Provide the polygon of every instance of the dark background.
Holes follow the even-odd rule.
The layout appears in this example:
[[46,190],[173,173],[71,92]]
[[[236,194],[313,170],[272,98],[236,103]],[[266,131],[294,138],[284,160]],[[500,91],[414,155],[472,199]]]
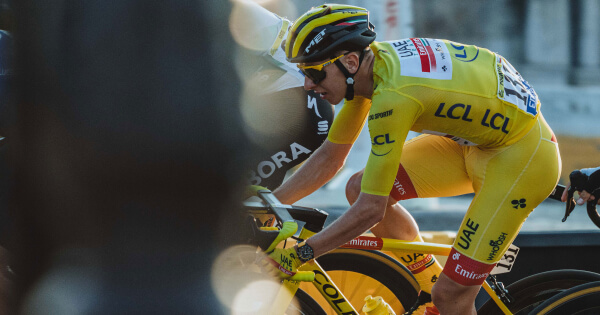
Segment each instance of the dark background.
[[240,182],[249,148],[242,132],[238,110],[239,82],[233,68],[230,54],[235,47],[228,30],[229,1],[178,0],[165,2],[134,0],[104,1],[54,1],[20,0],[13,3],[16,19],[18,90],[15,104],[16,118],[6,135],[10,142],[9,166],[14,170],[11,212],[16,221],[15,270],[18,275],[16,307],[32,314],[219,314],[225,312],[215,301],[209,282],[211,264],[216,254],[237,240],[228,227],[238,225]]

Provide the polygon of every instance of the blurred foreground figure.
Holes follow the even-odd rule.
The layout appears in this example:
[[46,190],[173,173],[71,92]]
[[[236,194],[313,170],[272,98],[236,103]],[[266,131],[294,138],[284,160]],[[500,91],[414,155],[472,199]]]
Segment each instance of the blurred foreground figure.
[[179,0],[164,2],[150,2],[141,0],[105,1],[60,1],[50,4],[46,1],[20,0],[15,5],[17,24],[18,65],[21,73],[14,152],[16,190],[13,200],[19,232],[16,252],[17,298],[16,307],[21,314],[219,314],[225,312],[215,300],[208,281],[212,259],[234,241],[227,228],[238,224],[237,200],[247,151],[237,107],[239,85],[229,53],[233,45],[227,24],[230,10],[228,1]]
[[9,267],[9,256],[10,240],[13,233],[14,223],[9,214],[8,197],[11,184],[10,175],[11,169],[8,164],[7,157],[7,149],[6,138],[8,135],[8,131],[13,122],[12,111],[14,107],[11,102],[13,101],[12,92],[12,83],[14,76],[14,62],[12,24],[12,12],[5,1],[0,0],[0,314],[9,314],[10,301],[12,300],[12,274]]
[[331,104],[312,91],[304,91],[304,76],[296,65],[288,62],[281,45],[287,34],[292,22],[271,12],[252,1],[239,0],[235,2],[230,21],[231,32],[239,45],[236,61],[241,74],[244,84],[244,92],[241,103],[243,116],[247,132],[253,144],[257,144],[251,162],[252,168],[247,174],[248,183],[274,189],[281,185],[287,172],[307,159],[326,139],[334,116],[334,109]]

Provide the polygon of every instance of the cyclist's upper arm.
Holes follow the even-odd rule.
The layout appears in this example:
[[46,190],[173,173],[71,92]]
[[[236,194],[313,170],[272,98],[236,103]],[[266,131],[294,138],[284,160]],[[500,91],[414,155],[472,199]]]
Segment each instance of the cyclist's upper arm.
[[356,97],[354,100],[345,102],[342,108],[335,118],[332,126],[329,132],[328,139],[330,142],[340,144],[350,144],[354,143],[360,133],[365,122],[371,106],[371,101],[363,97]]
[[387,196],[391,189],[397,172],[404,143],[408,133],[416,120],[422,112],[422,106],[414,100],[393,91],[386,91],[373,97],[373,104],[369,120],[369,130],[371,138],[371,151],[364,173],[361,186],[361,192],[383,196]]

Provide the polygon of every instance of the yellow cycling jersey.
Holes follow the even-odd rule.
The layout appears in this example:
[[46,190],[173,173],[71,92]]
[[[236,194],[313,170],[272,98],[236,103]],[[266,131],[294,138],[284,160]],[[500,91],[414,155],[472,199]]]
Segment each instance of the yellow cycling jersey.
[[372,148],[362,181],[362,191],[370,194],[386,196],[390,193],[399,164],[404,142],[409,130],[447,137],[462,145],[485,147],[496,147],[510,145],[518,141],[532,128],[538,117],[540,104],[536,93],[507,60],[501,56],[486,49],[439,39],[412,38],[386,42],[375,42],[370,45],[375,57],[373,68],[374,92],[371,100],[359,97],[346,102],[332,125],[328,138],[331,142],[344,144],[353,143],[367,120],[371,138]]

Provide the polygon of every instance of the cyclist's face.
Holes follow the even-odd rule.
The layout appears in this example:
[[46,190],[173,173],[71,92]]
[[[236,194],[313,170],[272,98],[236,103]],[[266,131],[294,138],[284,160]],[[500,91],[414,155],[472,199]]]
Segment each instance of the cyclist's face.
[[319,63],[307,64],[298,64],[297,66],[305,76],[310,79],[316,84],[317,84],[326,78],[326,71],[324,71],[324,68],[332,64],[337,60],[348,54],[350,52],[347,52],[336,57]]
[[[345,77],[338,67],[332,64],[328,64],[321,69],[324,77],[316,83],[307,75],[305,75],[305,79],[304,86],[305,90],[313,90],[317,93],[319,93],[321,98],[326,100],[332,104],[337,104],[343,100],[346,90]],[[314,65],[322,64],[327,61],[314,63]]]

